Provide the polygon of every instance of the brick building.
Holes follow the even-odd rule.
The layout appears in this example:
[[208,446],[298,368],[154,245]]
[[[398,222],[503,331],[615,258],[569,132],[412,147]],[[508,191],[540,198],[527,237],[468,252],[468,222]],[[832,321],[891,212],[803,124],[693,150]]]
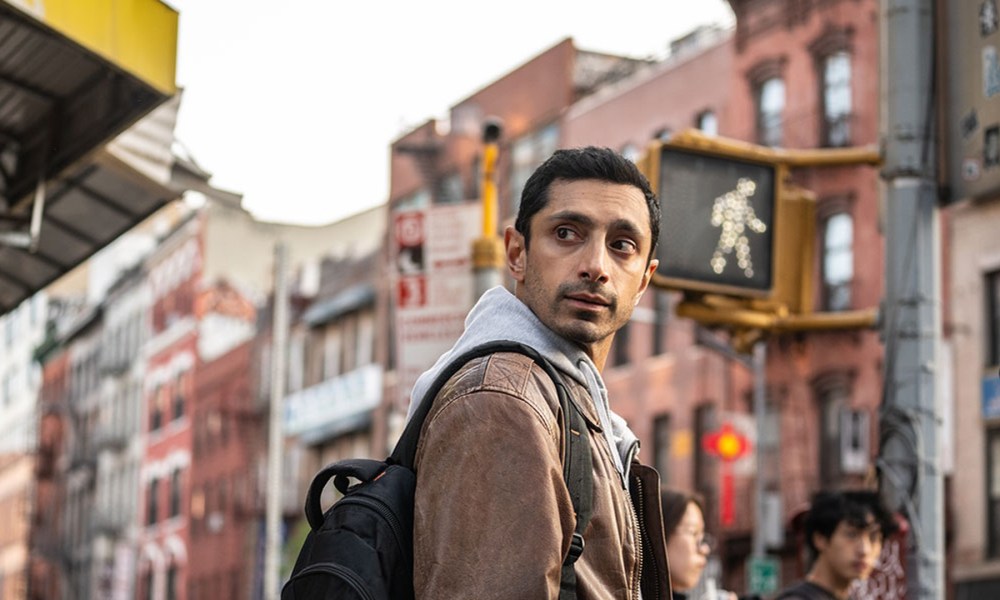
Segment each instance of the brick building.
[[228,348],[216,346],[208,353],[201,347],[195,378],[196,404],[192,407],[193,429],[192,465],[190,471],[189,598],[249,598],[257,577],[253,570],[257,560],[257,535],[263,508],[258,491],[262,488],[259,454],[267,442],[262,427],[264,421],[262,411],[256,405],[253,389],[257,379],[252,370],[252,338],[255,312],[253,305],[240,297],[234,290],[223,288],[202,293],[200,300],[208,314],[230,316],[233,325],[246,324],[250,327],[237,327],[245,333],[230,338]]
[[137,597],[147,600],[158,598],[187,599],[187,583],[189,575],[191,450],[192,446],[192,411],[197,348],[198,323],[195,311],[195,301],[199,288],[203,253],[198,215],[194,214],[168,235],[146,260],[150,290],[150,336],[146,346],[147,368],[144,374],[143,395],[144,454],[140,474],[140,520]]
[[65,346],[56,345],[50,335],[38,356],[42,366],[42,385],[39,401],[39,432],[34,479],[35,487],[30,537],[31,558],[29,564],[28,599],[33,600],[62,597],[67,583],[63,577],[65,558],[61,536],[63,529],[63,510],[65,503],[65,481],[64,474],[69,431],[65,403],[70,372],[69,351]]

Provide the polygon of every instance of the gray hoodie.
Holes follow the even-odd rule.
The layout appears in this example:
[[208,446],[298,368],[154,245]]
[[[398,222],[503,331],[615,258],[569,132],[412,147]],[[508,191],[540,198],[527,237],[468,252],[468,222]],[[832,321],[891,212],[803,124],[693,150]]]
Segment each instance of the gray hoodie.
[[453,347],[442,355],[432,367],[418,378],[413,388],[407,417],[411,417],[417,406],[437,376],[452,359],[473,348],[490,341],[503,340],[519,342],[534,348],[551,362],[558,370],[587,388],[597,410],[605,436],[624,486],[627,479],[627,470],[632,457],[638,450],[638,439],[628,427],[624,419],[611,411],[604,382],[594,363],[579,346],[561,337],[542,323],[528,307],[502,286],[497,286],[484,293],[466,318],[464,331]]

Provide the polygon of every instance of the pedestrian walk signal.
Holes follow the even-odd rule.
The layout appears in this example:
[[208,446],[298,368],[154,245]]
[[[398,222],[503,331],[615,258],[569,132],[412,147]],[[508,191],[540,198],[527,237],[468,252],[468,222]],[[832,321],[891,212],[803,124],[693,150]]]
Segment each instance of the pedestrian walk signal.
[[701,287],[706,291],[767,296],[773,285],[773,253],[775,198],[775,168],[769,165],[717,156],[689,149],[663,148],[660,154],[660,175],[658,194],[661,200],[662,219],[658,258],[660,262],[658,272],[664,279],[687,282],[689,287]]
[[775,284],[775,253],[778,175],[776,164],[755,156],[753,150],[740,147],[736,150],[722,146],[722,142],[687,131],[666,142],[655,142],[644,160],[643,167],[661,202],[661,231],[657,255],[660,263],[653,282],[663,287],[761,298],[770,296]]

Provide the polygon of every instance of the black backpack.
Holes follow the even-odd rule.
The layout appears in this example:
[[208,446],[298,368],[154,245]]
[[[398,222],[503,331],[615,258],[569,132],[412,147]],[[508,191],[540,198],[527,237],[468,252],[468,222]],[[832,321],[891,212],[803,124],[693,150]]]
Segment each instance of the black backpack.
[[[298,556],[290,577],[281,590],[281,600],[413,599],[413,509],[416,478],[413,465],[420,430],[434,399],[448,380],[468,361],[486,355],[503,352],[526,354],[545,370],[556,386],[563,415],[564,440],[563,463],[564,479],[571,496],[577,522],[570,550],[563,562],[560,599],[574,599],[576,590],[575,562],[583,550],[583,533],[589,523],[592,507],[592,464],[587,425],[554,367],[534,349],[516,342],[496,341],[474,348],[452,361],[433,383],[405,428],[390,457],[383,461],[367,459],[348,459],[328,465],[315,476],[306,496],[305,513],[311,529]],[[324,515],[320,502],[321,493],[331,478],[343,496]],[[351,486],[351,478],[361,481]]]

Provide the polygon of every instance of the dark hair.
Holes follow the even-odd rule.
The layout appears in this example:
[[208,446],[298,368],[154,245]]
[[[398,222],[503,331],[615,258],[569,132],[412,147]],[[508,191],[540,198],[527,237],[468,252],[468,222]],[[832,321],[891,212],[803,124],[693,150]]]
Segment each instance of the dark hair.
[[524,186],[514,228],[524,236],[526,249],[530,243],[530,219],[547,205],[549,188],[554,181],[596,180],[634,186],[644,194],[649,214],[651,241],[647,262],[655,255],[660,229],[660,204],[648,181],[633,162],[611,149],[592,146],[558,150],[533,172]]
[[822,491],[814,495],[808,512],[805,517],[804,527],[807,544],[813,556],[818,554],[812,537],[817,533],[826,538],[830,538],[840,523],[845,522],[855,527],[865,528],[873,522],[879,525],[883,538],[887,538],[898,530],[898,526],[892,514],[881,501],[877,492],[869,490],[849,490],[836,492]]
[[689,504],[694,503],[699,509],[704,517],[704,501],[700,494],[688,492],[668,487],[661,487],[661,504],[664,536],[669,538],[677,528]]

